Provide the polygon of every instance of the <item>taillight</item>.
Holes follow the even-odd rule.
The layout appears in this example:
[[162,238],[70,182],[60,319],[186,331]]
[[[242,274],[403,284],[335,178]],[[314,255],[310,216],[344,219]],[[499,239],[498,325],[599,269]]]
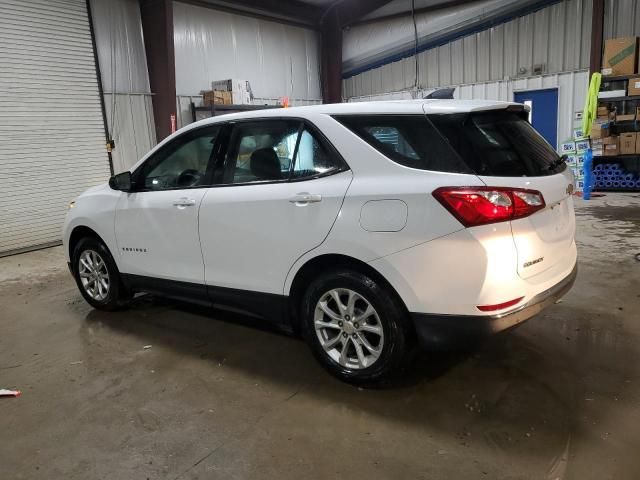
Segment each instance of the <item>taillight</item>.
[[511,220],[528,216],[545,207],[545,202],[542,194],[538,191],[514,188],[494,187],[441,187],[433,192],[433,196],[466,227],[475,226]]
[[513,306],[519,303],[524,297],[518,297],[518,298],[505,302],[499,304],[485,305],[476,306],[480,311],[487,312],[495,311],[505,309],[509,307]]

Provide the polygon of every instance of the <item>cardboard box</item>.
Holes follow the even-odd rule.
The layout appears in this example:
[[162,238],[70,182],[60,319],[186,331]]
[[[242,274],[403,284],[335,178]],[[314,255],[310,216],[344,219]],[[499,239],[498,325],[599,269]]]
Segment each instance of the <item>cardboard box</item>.
[[635,121],[636,117],[636,113],[631,114],[616,114],[616,120],[617,122],[624,121]]
[[628,86],[627,93],[630,96],[635,96],[640,95],[640,78],[630,78],[628,82]]
[[593,156],[602,156],[603,154],[603,143],[602,139],[592,139],[591,142],[591,147]]
[[576,152],[576,143],[573,141],[569,141],[567,142],[563,142],[560,146],[560,154],[571,154]]
[[634,132],[630,132],[628,133],[621,133],[619,137],[620,139],[620,145],[619,149],[621,154],[635,154],[636,150],[637,134]]
[[610,128],[610,123],[607,121],[604,122],[600,121],[595,121],[592,125],[590,135],[591,139],[600,139],[609,136]]
[[602,116],[607,117],[609,116],[609,110],[608,106],[598,106],[597,109],[597,116],[600,117]]
[[582,127],[575,127],[573,130],[573,137],[576,141],[584,139],[584,133]]
[[580,140],[582,141],[577,141],[575,142],[576,146],[576,151],[579,152],[583,152],[589,149],[590,148],[590,144],[589,140]]
[[232,103],[232,99],[231,92],[225,91],[212,90],[203,92],[203,105],[208,106],[212,104],[219,104],[228,105]]
[[610,136],[602,139],[603,145],[603,151],[602,156],[612,156],[619,155],[619,138],[616,136]]
[[636,146],[635,153],[640,153],[640,134],[637,133],[636,136]]
[[223,80],[212,81],[212,90],[226,91],[231,93],[231,102],[234,104],[251,104],[251,89],[250,84],[247,80],[239,79],[227,79]]
[[603,75],[626,75],[636,73],[636,69],[638,58],[638,41],[637,37],[625,37],[615,39],[605,40],[605,44],[603,60],[603,67],[602,71]]

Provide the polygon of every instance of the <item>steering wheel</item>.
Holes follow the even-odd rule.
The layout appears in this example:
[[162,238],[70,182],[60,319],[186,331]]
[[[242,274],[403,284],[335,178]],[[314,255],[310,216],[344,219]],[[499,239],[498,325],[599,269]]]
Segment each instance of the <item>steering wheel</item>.
[[194,169],[187,169],[180,173],[176,181],[178,187],[189,187],[197,185],[202,178],[202,174],[198,171]]

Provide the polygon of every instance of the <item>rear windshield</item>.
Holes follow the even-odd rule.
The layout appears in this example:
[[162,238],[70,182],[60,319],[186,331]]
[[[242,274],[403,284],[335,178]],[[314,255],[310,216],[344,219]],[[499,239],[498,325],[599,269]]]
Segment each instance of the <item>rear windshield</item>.
[[493,111],[478,113],[430,115],[349,115],[334,117],[340,122],[393,161],[409,167],[443,172],[466,173],[489,176],[541,176],[553,174],[564,168],[553,148],[537,133],[520,113],[507,111]]
[[563,162],[558,162],[559,156],[555,151],[521,114],[514,112],[496,111],[471,114],[430,115],[429,118],[443,135],[447,138],[448,142],[469,167],[478,175],[497,176],[541,176],[553,174],[564,167]]

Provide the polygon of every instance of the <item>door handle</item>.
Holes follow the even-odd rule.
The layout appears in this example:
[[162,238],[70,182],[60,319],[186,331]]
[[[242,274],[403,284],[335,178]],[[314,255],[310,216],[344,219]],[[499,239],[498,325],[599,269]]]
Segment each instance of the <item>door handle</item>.
[[194,206],[197,202],[193,199],[191,199],[184,197],[174,200],[173,205],[179,208],[189,207],[190,206]]
[[320,202],[322,200],[322,196],[318,194],[312,194],[304,192],[303,193],[299,193],[289,198],[289,202],[299,204],[304,204]]

